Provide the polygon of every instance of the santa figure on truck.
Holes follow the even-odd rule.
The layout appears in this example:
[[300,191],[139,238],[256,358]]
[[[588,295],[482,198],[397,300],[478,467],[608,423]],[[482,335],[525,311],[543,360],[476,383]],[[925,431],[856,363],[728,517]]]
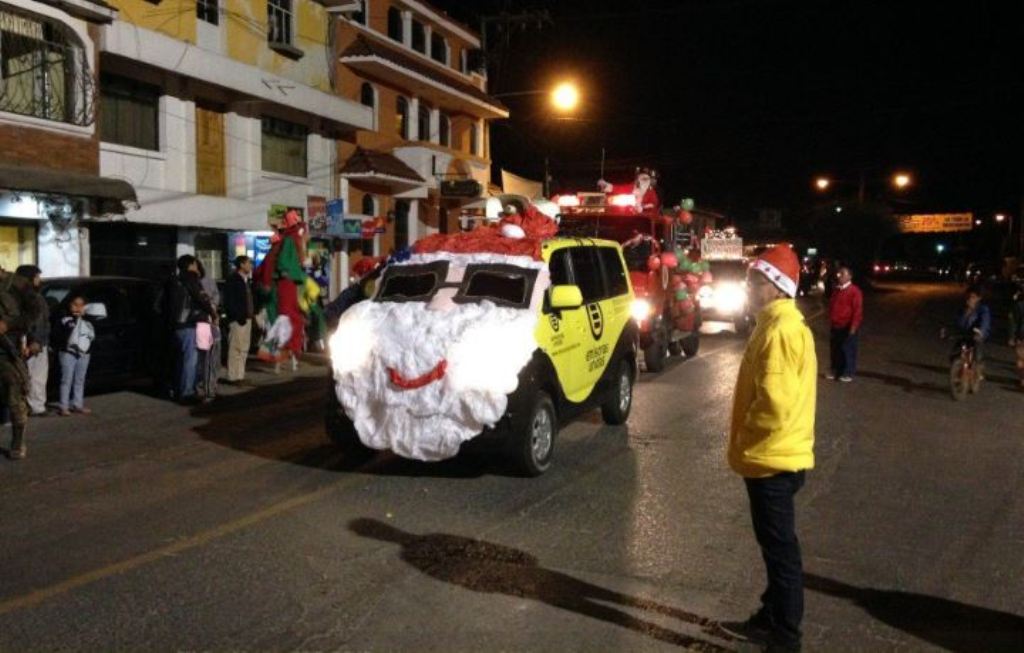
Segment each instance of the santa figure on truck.
[[635,199],[635,206],[638,212],[648,213],[660,211],[661,202],[656,190],[656,173],[648,168],[637,168],[634,182],[630,184],[612,184],[603,179],[598,181],[598,189],[609,195],[633,195]]

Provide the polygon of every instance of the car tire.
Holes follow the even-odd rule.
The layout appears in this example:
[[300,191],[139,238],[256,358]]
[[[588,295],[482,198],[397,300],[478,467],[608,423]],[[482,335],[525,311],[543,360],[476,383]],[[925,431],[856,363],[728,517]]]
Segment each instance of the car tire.
[[652,334],[652,342],[644,350],[644,359],[645,369],[649,372],[656,373],[664,370],[668,356],[668,347],[667,342],[669,335],[663,326],[656,333]]
[[552,400],[546,392],[538,391],[535,395],[528,411],[525,415],[526,419],[517,427],[513,436],[510,460],[516,472],[523,476],[534,477],[539,476],[548,470],[551,464],[555,438],[558,428],[557,417]]
[[613,381],[613,386],[608,397],[601,407],[602,417],[606,424],[613,425],[620,425],[626,422],[631,411],[633,395],[634,374],[628,361],[622,359]]
[[352,421],[335,401],[329,402],[325,418],[325,429],[330,440],[347,456],[363,458],[368,458],[374,454],[374,450],[363,444]]
[[681,346],[683,351],[687,357],[692,357],[696,356],[699,350],[700,341],[699,334],[693,333],[682,340]]

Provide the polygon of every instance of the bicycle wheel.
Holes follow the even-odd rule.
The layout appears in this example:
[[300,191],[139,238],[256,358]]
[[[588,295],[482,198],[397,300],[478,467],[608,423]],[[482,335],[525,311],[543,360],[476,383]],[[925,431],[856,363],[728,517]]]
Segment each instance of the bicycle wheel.
[[970,368],[965,365],[965,361],[961,358],[957,358],[951,365],[950,370],[950,388],[953,399],[959,401],[965,399],[970,390],[970,378],[971,372]]

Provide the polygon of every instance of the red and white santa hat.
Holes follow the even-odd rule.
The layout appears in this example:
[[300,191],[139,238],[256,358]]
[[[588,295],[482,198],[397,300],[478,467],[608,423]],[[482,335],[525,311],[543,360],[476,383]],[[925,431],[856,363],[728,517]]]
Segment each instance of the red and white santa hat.
[[796,297],[798,288],[800,265],[798,258],[790,245],[784,244],[770,248],[760,255],[751,266],[751,269],[760,272],[776,286],[790,297]]

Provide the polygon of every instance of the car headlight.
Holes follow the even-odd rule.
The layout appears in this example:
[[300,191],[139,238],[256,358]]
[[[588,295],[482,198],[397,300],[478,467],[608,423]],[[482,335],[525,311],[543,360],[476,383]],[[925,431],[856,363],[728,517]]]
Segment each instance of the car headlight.
[[733,314],[740,313],[744,308],[747,301],[746,288],[744,284],[733,282],[725,282],[716,287],[713,300],[715,307],[724,313]]
[[652,312],[652,307],[649,301],[637,298],[633,300],[630,309],[631,315],[636,321],[641,322],[649,318]]
[[350,311],[343,315],[334,334],[330,337],[329,344],[330,357],[335,375],[340,375],[356,371],[364,367],[370,359],[371,353],[375,343],[375,338],[370,321],[366,319],[353,307]]

